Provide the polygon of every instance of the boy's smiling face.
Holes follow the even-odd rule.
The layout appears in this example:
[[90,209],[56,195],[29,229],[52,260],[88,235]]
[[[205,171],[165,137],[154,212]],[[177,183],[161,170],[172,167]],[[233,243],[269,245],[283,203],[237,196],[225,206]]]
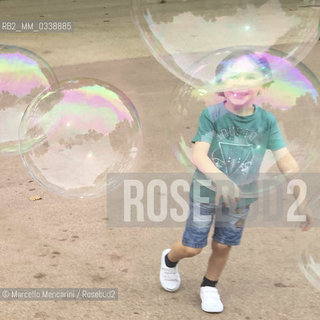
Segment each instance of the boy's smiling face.
[[229,68],[228,66],[222,77],[222,81],[226,87],[231,89],[224,91],[224,95],[228,102],[233,105],[239,107],[245,107],[251,105],[254,101],[259,92],[262,87],[264,80],[263,74],[254,63],[255,62],[251,61],[246,57],[240,57],[235,62],[231,62]]
[[238,107],[244,107],[249,106],[253,104],[258,94],[260,89],[255,89],[252,88],[248,89],[238,90],[228,91],[224,92],[224,95],[227,100],[231,104]]

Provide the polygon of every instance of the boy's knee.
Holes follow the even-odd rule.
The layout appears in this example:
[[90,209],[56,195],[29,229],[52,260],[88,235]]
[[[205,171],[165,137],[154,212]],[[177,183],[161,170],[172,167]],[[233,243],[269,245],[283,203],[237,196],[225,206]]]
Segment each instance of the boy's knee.
[[202,248],[196,248],[185,246],[184,251],[185,249],[185,253],[187,257],[192,257],[198,254],[202,251]]
[[221,243],[213,240],[212,243],[212,248],[213,250],[217,250],[217,249],[222,251],[229,250],[233,247],[232,246]]

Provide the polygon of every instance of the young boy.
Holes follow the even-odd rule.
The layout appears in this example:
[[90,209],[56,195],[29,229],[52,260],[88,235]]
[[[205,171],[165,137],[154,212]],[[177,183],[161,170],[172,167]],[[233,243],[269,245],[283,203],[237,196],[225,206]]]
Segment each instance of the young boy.
[[[203,278],[200,288],[201,308],[207,312],[223,312],[223,306],[216,285],[225,266],[232,246],[239,245],[250,204],[257,199],[240,199],[240,193],[249,186],[254,186],[265,151],[269,149],[273,151],[279,170],[283,173],[299,172],[298,165],[285,146],[275,117],[270,113],[255,105],[254,102],[261,88],[261,80],[271,79],[271,71],[267,60],[262,56],[249,51],[243,51],[230,55],[219,64],[216,70],[216,75],[219,81],[230,88],[222,93],[226,101],[204,109],[200,117],[198,130],[193,140],[193,163],[197,167],[190,190],[190,205],[189,214],[182,240],[174,244],[171,249],[164,250],[161,258],[160,281],[163,288],[168,291],[178,291],[181,282],[177,264],[182,258],[197,256],[207,244],[207,239],[214,216],[216,216],[214,231],[212,238],[212,253],[208,262],[207,272]],[[213,187],[206,187],[205,180],[209,180]]]

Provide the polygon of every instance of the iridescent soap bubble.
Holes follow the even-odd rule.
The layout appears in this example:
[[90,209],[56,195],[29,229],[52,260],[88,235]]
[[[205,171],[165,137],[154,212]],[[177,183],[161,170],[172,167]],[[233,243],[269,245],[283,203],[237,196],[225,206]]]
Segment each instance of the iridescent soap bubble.
[[[22,159],[30,174],[40,183],[50,190],[67,197],[75,197],[86,198],[100,196],[117,187],[120,175],[132,169],[141,146],[142,136],[139,118],[134,106],[128,97],[118,89],[109,84],[93,79],[76,79],[62,82],[55,86],[41,93],[29,106],[23,116],[19,132]],[[117,173],[111,178],[107,178],[107,173]]]
[[[270,54],[266,55],[272,66],[281,64],[289,71],[275,79],[271,77],[268,83],[260,83],[258,88],[260,92],[254,102],[255,106],[272,113],[277,122],[286,146],[297,162],[302,172],[311,172],[316,169],[320,158],[320,103],[319,98],[320,82],[312,72],[303,64],[299,63],[296,67],[282,57],[279,51],[274,55]],[[218,133],[229,137],[239,146],[230,149],[231,155],[226,150],[230,147],[217,146],[215,150],[210,150],[210,155],[215,164],[220,170],[238,178],[243,174],[243,181],[236,181],[243,186],[250,182],[247,174],[253,165],[259,166],[256,171],[260,173],[259,179],[252,175],[252,181],[258,179],[258,184],[252,189],[247,189],[241,196],[246,197],[251,197],[263,191],[269,190],[280,183],[284,182],[285,177],[280,173],[276,165],[276,161],[271,151],[262,152],[261,146],[267,143],[264,139],[266,134],[243,131],[241,127],[237,129],[229,128]],[[186,84],[178,86],[173,95],[169,118],[170,118],[169,127],[170,140],[173,141],[173,149],[176,157],[187,171],[194,172],[195,168],[192,161],[192,140],[197,131],[200,116],[205,108],[218,104],[223,105],[225,100],[220,87],[208,81],[203,87],[196,87]],[[240,95],[247,90],[255,89],[249,71],[235,75],[235,84],[227,90],[234,90],[235,95]],[[209,75],[208,79],[213,79],[216,71],[210,64],[210,55],[204,58],[205,62],[194,66],[192,78],[196,77],[198,72]],[[218,114],[217,121],[224,115]],[[243,86],[236,86],[239,81]],[[210,141],[214,139],[208,134]],[[262,143],[255,143],[260,139]],[[241,139],[246,140],[240,144]],[[221,157],[225,161],[219,161]]]
[[18,130],[23,113],[29,104],[38,94],[51,85],[56,82],[55,76],[49,65],[41,58],[31,51],[21,48],[13,46],[0,45],[0,124],[0,154],[19,154],[19,148]]
[[[319,19],[317,10],[312,7],[313,0],[295,0],[289,1],[269,0],[237,0],[233,1],[217,0],[213,1],[201,0],[179,0],[175,1],[169,0],[162,2],[158,0],[132,0],[132,7],[133,17],[142,38],[145,42],[153,55],[166,69],[185,82],[192,81],[192,85],[201,85],[202,79],[195,78],[200,75],[191,74],[190,69],[198,60],[211,53],[211,65],[216,64],[227,55],[241,48],[250,46],[265,54],[274,48],[284,53],[284,57],[292,63],[298,63],[309,53],[318,40],[318,27]],[[275,70],[279,74],[285,72],[284,65],[280,64]]]
[[[297,225],[295,232],[295,251],[297,254],[298,261],[298,265],[300,269],[304,275],[308,280],[316,289],[320,290],[320,219],[319,208],[320,202],[319,191],[318,196],[314,201],[309,204],[309,208],[308,210],[312,216],[312,224],[310,229],[306,230],[302,228],[301,224]],[[318,191],[318,182],[315,186]]]

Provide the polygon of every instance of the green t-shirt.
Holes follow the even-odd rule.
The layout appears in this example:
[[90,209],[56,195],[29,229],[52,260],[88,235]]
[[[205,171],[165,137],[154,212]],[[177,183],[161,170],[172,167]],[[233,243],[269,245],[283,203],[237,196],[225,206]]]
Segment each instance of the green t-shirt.
[[[254,105],[255,110],[253,114],[246,116],[239,116],[227,110],[223,102],[208,107],[204,109],[200,117],[198,130],[192,142],[201,141],[210,143],[208,155],[218,169],[227,175],[232,181],[236,183],[241,190],[249,194],[248,190],[253,190],[258,178],[260,168],[266,149],[275,150],[285,147],[277,121],[274,115],[260,107]],[[215,198],[215,192],[211,189],[205,186],[207,182],[214,186],[210,180],[200,171],[196,169],[190,191],[190,196],[195,200],[202,202],[206,202],[203,198],[209,198],[209,202],[213,202]],[[257,199],[248,197],[250,198],[240,199],[238,206],[248,205]],[[206,183],[202,182],[206,179]]]

